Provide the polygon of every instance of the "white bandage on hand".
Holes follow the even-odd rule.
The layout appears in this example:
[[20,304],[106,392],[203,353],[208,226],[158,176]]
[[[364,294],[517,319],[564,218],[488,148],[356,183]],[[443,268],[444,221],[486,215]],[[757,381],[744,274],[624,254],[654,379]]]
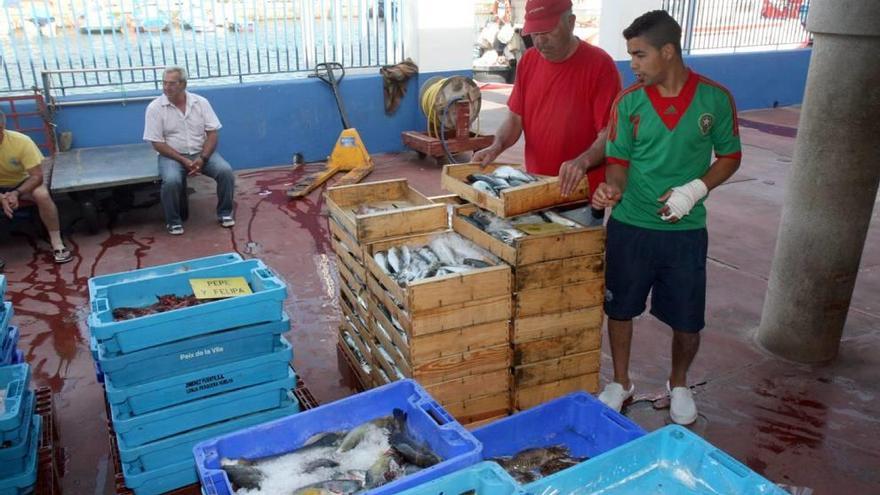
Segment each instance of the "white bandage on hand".
[[660,216],[662,220],[667,221],[674,217],[680,219],[688,215],[696,203],[708,194],[708,189],[704,182],[700,179],[694,179],[688,183],[677,187],[672,188],[672,193],[665,203],[668,208],[668,213]]

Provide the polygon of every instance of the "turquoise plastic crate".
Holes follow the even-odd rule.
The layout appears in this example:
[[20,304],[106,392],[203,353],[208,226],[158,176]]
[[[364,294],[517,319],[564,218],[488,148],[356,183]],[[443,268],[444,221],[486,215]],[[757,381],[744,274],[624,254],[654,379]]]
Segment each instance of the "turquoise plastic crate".
[[23,351],[19,349],[15,352],[15,356],[13,359],[11,364],[16,365],[25,363],[25,356]]
[[90,299],[94,298],[98,290],[111,285],[128,283],[134,281],[196,270],[238,262],[244,260],[238,253],[225,253],[216,255],[167,264],[154,266],[130,271],[92,277],[88,281]]
[[295,414],[300,411],[300,406],[296,398],[289,398],[281,407],[236,418],[137,447],[128,448],[124,442],[118,441],[120,460],[129,474],[137,474],[152,471],[185,460],[192,460],[192,447],[202,441],[253,426]]
[[438,464],[363,493],[373,495],[392,494],[437,478],[479,462],[480,444],[470,433],[459,424],[420,386],[412,380],[400,380],[293,416],[243,430],[198,444],[193,449],[200,480],[206,495],[232,495],[232,490],[225,472],[220,467],[220,460],[224,458],[236,459],[243,458],[253,459],[282,454],[296,450],[317,433],[349,429],[376,418],[391,415],[394,408],[401,408],[407,415],[407,424],[414,434],[444,460]]
[[0,301],[5,300],[5,292],[7,287],[7,283],[5,275],[0,274]]
[[28,457],[26,463],[26,469],[22,471],[18,475],[6,478],[0,478],[0,495],[23,495],[32,492],[36,483],[37,472],[38,450],[35,446],[37,446],[39,441],[41,429],[39,425],[35,428],[31,428],[30,435],[30,444],[35,448],[29,448]]
[[7,334],[4,340],[0,341],[0,366],[4,366],[12,363],[17,349],[17,344],[20,337],[19,329],[15,326],[9,326]]
[[191,430],[241,416],[282,406],[291,395],[296,382],[296,375],[291,368],[286,378],[194,401],[138,416],[127,418],[122,418],[113,404],[110,408],[113,427],[120,440],[130,447],[135,447],[166,438]]
[[0,343],[4,342],[7,338],[9,332],[9,328],[11,324],[11,320],[14,314],[13,306],[11,302],[2,302],[2,309],[0,309]]
[[125,387],[156,380],[183,373],[187,373],[274,352],[281,348],[279,337],[290,329],[290,322],[287,314],[282,314],[282,320],[227,330],[122,355],[110,356],[102,346],[98,344],[98,355],[101,371],[110,378],[116,387]]
[[467,468],[403,491],[397,495],[458,495],[471,491],[477,495],[512,495],[516,493],[519,487],[516,481],[512,478],[501,468],[497,464],[490,462],[483,462]]
[[119,418],[127,418],[145,414],[165,408],[271,381],[284,379],[288,374],[289,364],[293,358],[292,346],[282,337],[278,337],[281,344],[278,351],[261,356],[175,376],[134,386],[117,388],[109,376],[105,381],[106,397]]
[[645,435],[645,431],[631,420],[607,407],[588,393],[576,392],[548,402],[476,429],[472,433],[483,444],[482,459],[516,455],[521,450],[562,444],[568,448],[572,456],[592,458]]
[[671,495],[688,495],[709,493],[747,495],[784,495],[786,492],[685,428],[675,425],[670,425],[578,465],[525,486],[525,492],[537,495],[553,492],[562,495],[577,493],[627,494],[660,493]]
[[199,482],[193,459],[188,459],[148,472],[130,473],[124,465],[122,469],[126,486],[137,495],[159,495]]
[[30,376],[31,372],[29,365],[25,364],[17,364],[0,367],[0,395],[3,399],[4,406],[0,411],[0,444],[17,441],[20,428],[24,420],[24,412],[27,408],[26,400],[29,393]]
[[[189,338],[242,326],[281,320],[282,316],[282,303],[286,296],[286,284],[259,260],[246,260],[241,262],[106,286],[98,289],[91,303],[91,312],[88,318],[89,331],[102,346],[106,355],[110,356],[132,352]],[[193,293],[189,282],[190,278],[219,278],[244,276],[251,288],[252,294],[207,302],[198,305],[121,321],[113,321],[113,308],[124,307],[144,307],[156,303],[156,295],[173,294],[180,296],[187,296]]]
[[34,397],[33,393],[29,391],[24,399],[23,420],[18,430],[16,438],[8,443],[4,443],[0,448],[0,479],[26,471],[28,456],[31,447],[36,448],[36,446],[32,446],[30,442],[30,433],[33,426],[41,421],[40,416],[33,415],[34,409]]

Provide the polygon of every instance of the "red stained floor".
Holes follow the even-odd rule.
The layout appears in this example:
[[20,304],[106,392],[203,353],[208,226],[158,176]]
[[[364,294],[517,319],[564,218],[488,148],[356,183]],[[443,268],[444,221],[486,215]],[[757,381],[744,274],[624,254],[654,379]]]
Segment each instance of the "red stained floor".
[[[792,108],[742,115],[754,124],[743,126],[744,165],[732,181],[713,192],[710,202],[710,229],[708,319],[702,347],[691,374],[701,415],[693,430],[775,482],[814,489],[814,493],[880,493],[880,419],[880,281],[880,217],[874,216],[838,360],[827,365],[809,366],[788,363],[760,350],[752,339],[760,318],[793,148]],[[213,213],[212,181],[192,181],[191,212],[184,237],[167,236],[157,204],[122,212],[112,228],[90,236],[76,219],[76,205],[60,203],[76,258],[66,266],[51,265],[49,248],[26,222],[13,225],[12,232],[0,233],[0,255],[7,263],[8,291],[23,335],[20,345],[34,369],[34,386],[50,386],[55,393],[61,440],[69,455],[64,487],[66,494],[112,493],[102,392],[95,379],[86,336],[87,279],[92,276],[231,251],[262,259],[290,284],[285,308],[291,317],[296,369],[322,404],[353,393],[353,383],[336,352],[335,328],[340,318],[336,297],[337,273],[327,234],[326,211],[320,193],[289,203],[284,191],[298,174],[284,167],[240,172],[237,185],[237,225],[229,231],[217,226]],[[649,430],[665,425],[664,386],[669,366],[670,332],[649,315],[637,321],[632,365],[638,400],[626,412]],[[376,168],[368,181],[402,177],[427,195],[440,194],[439,167],[408,154],[375,156]],[[484,129],[497,125],[505,89],[485,92]],[[501,157],[510,161],[521,161],[522,143]],[[603,355],[603,374],[607,378],[611,358]],[[144,192],[137,200],[150,200]]]

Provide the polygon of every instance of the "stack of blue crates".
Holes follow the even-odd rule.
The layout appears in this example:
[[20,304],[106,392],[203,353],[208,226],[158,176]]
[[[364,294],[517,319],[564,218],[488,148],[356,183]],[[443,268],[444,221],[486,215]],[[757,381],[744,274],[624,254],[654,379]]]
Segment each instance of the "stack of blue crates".
[[[300,412],[299,405],[292,392],[297,382],[290,364],[294,352],[282,334],[290,329],[290,321],[282,308],[286,293],[286,284],[259,260],[243,260],[238,254],[230,253],[89,279],[91,347],[99,379],[103,381],[126,486],[137,495],[160,494],[198,481],[192,450],[197,442]],[[253,293],[114,322],[113,309],[123,307],[145,307],[155,303],[159,295],[192,296],[190,279],[244,277]]]
[[0,495],[19,495],[33,492],[36,483],[38,466],[38,451],[42,418],[35,413],[35,394],[29,389],[31,372],[28,363],[0,365]]
[[14,312],[12,303],[5,300],[5,293],[7,284],[5,276],[0,273],[0,366],[4,366],[12,364],[19,364],[24,362],[24,356],[21,350],[17,348],[18,341],[20,336],[18,328],[12,325],[12,319]]

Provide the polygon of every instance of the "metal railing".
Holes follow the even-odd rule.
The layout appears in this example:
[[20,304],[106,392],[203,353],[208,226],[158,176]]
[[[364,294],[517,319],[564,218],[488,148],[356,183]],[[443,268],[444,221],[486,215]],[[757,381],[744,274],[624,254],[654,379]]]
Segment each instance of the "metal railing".
[[277,79],[287,74],[312,70],[317,63],[336,60],[348,68],[376,67],[402,61],[404,48],[401,24],[406,2],[402,0],[53,0],[6,0],[0,8],[0,94],[28,91],[45,83],[40,76],[44,70],[52,80],[48,82],[60,95],[157,89],[161,73],[143,67],[177,65],[187,68],[190,78],[205,84],[226,84],[254,80]]
[[810,42],[810,35],[805,26],[809,0],[663,0],[662,8],[667,11],[681,24],[683,31],[682,48],[686,54],[740,51],[770,50],[802,47]]

